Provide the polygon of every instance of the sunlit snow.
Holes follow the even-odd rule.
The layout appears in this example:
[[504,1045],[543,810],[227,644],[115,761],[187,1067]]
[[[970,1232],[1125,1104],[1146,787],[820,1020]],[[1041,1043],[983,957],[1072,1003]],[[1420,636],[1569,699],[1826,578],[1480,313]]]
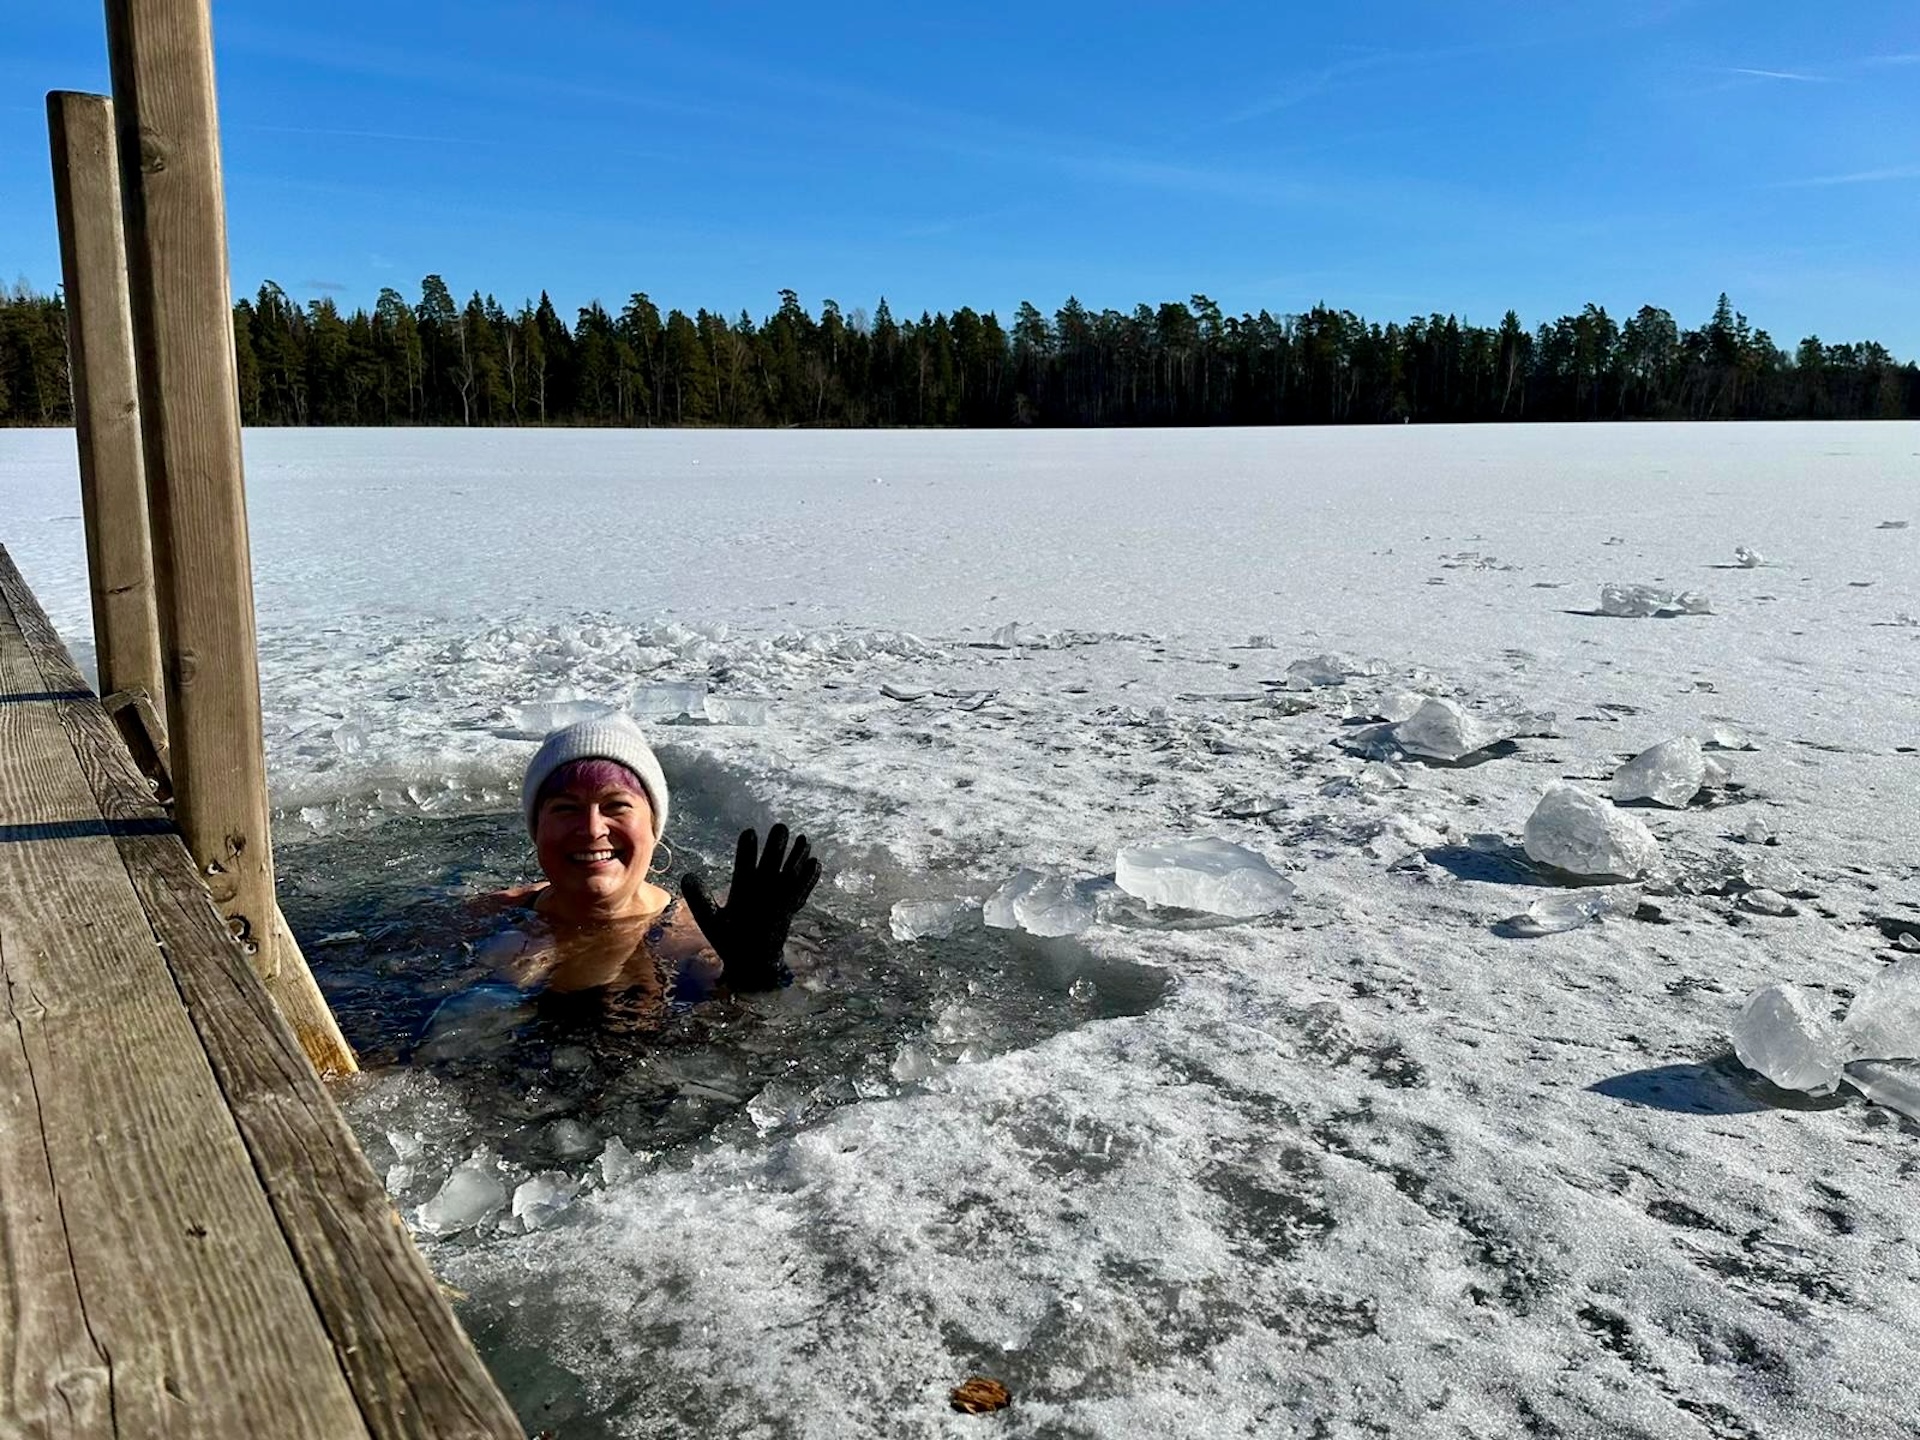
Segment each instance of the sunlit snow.
[[[247,440],[265,708],[285,901],[374,1071],[341,1094],[365,1147],[531,1429],[567,1435],[1239,1435],[1890,1436],[1920,1429],[1920,1304],[1914,1062],[1853,1060],[1824,1098],[1775,1087],[1732,1053],[1748,997],[1783,982],[1800,998],[1772,1017],[1845,1046],[1848,1001],[1871,992],[1875,1032],[1911,1018],[1912,988],[1874,978],[1920,943],[1920,530],[1920,426],[1886,425],[1509,427],[1123,433],[255,432]],[[654,1047],[522,1034],[512,998],[481,992],[442,1011],[444,1054],[390,1062],[464,978],[449,915],[470,892],[533,872],[515,805],[520,767],[546,726],[614,706],[652,725],[674,787],[676,865],[716,868],[738,826],[780,817],[813,836],[830,870],[797,934],[792,989],[700,1016]],[[84,664],[89,621],[71,435],[0,432],[0,534]],[[1240,846],[1294,888],[1287,908],[1243,918],[1150,904],[1115,879],[1122,848],[1172,837]],[[1740,763],[1680,809],[1618,808],[1608,791],[1627,760],[1686,735]],[[1499,742],[1442,759],[1392,739],[1432,699],[1465,745],[1487,724]],[[947,1391],[973,1373],[1004,1381],[1014,1404],[991,1421],[950,1414]],[[1644,880],[1585,885],[1558,870],[1570,836]],[[1584,829],[1528,823],[1554,784],[1579,788]],[[1764,1050],[1785,1032],[1750,1015],[1744,1032]]]

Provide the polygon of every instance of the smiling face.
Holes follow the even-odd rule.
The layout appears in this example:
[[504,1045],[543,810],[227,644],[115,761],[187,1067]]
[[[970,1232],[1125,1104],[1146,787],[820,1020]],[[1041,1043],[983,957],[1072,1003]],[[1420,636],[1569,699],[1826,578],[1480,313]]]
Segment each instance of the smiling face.
[[[655,846],[652,809],[644,792],[625,772],[601,762],[583,774],[561,775],[538,809],[534,837],[538,862],[551,883],[550,903],[555,913],[572,918],[614,917],[654,908],[661,891],[646,879]],[[615,770],[612,776],[594,771]]]

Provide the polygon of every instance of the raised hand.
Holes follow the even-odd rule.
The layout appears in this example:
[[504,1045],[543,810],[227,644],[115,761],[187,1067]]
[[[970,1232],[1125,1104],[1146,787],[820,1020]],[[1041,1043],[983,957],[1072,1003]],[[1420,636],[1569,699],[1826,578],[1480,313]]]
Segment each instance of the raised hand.
[[700,877],[690,874],[681,879],[682,894],[698,926],[723,962],[725,983],[736,992],[771,989],[791,983],[792,977],[782,954],[793,916],[802,908],[821,877],[821,866],[812,856],[805,835],[795,838],[789,850],[787,826],[775,824],[770,829],[763,849],[753,828],[740,833],[733,875],[724,906],[716,903]]

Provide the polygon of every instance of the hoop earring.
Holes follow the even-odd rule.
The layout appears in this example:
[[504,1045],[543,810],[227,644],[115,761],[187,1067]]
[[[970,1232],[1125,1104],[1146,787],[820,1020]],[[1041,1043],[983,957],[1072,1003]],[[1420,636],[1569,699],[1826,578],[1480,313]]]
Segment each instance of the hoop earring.
[[[663,840],[657,843],[654,855],[654,862],[649,864],[648,874],[664,874],[671,870],[673,863],[673,852],[671,847]],[[663,863],[657,858],[663,849],[666,853],[667,859]]]

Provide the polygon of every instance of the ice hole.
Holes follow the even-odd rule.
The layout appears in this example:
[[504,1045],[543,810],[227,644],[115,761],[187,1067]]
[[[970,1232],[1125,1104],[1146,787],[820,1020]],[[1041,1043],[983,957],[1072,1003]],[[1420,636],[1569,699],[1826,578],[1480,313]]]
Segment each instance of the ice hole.
[[[376,1166],[389,1174],[396,1204],[457,1244],[567,1221],[558,1199],[566,1183],[600,1185],[609,1172],[680,1161],[719,1139],[747,1143],[804,1126],[843,1104],[883,1100],[935,1083],[948,1068],[1028,1046],[1076,1025],[1150,1010],[1169,985],[1165,970],[1096,954],[1077,938],[980,925],[965,877],[906,873],[865,850],[849,857],[865,884],[821,887],[795,928],[790,955],[799,978],[792,988],[744,999],[707,1001],[639,1035],[553,1014],[482,972],[473,946],[504,921],[473,918],[468,898],[539,877],[517,814],[397,815],[373,826],[317,834],[290,820],[277,846],[285,912],[368,1075],[342,1090],[343,1105]],[[697,870],[723,887],[739,828],[771,819],[738,776],[714,761],[666,752],[674,799],[674,876]],[[442,1195],[455,1170],[478,1150],[499,1158],[500,1203],[470,1219],[471,1173]],[[404,1157],[391,1142],[392,1134],[418,1137]],[[814,835],[833,871],[832,839]]]

